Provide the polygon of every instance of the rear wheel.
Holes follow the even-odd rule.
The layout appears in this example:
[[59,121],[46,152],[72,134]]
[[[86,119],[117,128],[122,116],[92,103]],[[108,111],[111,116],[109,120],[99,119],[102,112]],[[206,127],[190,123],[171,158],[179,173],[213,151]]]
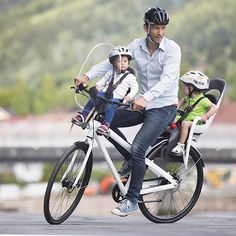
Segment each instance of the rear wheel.
[[[203,165],[200,156],[197,151],[192,148],[191,147],[188,164],[188,169],[186,169],[181,157],[172,157],[166,156],[161,157],[161,150],[154,150],[148,158],[153,159],[156,164],[164,170],[172,175],[174,179],[176,179],[179,185],[174,189],[169,190],[165,190],[153,193],[140,196],[141,203],[139,203],[140,210],[146,218],[155,223],[171,223],[175,222],[179,220],[189,213],[196,203],[200,195],[202,187],[203,181]],[[154,175],[148,168],[143,182],[152,180],[158,186],[167,184],[168,182],[166,179],[160,176]]]
[[81,199],[90,179],[93,161],[91,153],[81,176],[76,186],[73,186],[75,180],[77,176],[81,169],[81,166],[84,160],[87,150],[87,144],[83,143],[77,143],[69,148],[60,159],[56,165],[50,177],[45,194],[44,199],[44,216],[48,223],[53,224],[59,224],[63,222],[71,215]]

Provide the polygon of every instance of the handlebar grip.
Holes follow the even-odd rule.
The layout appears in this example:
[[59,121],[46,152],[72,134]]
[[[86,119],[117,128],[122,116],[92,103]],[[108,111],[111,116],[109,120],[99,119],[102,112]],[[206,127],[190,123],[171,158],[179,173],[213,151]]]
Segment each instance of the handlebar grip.
[[82,91],[83,90],[87,91],[86,90],[88,89],[85,89],[89,86],[87,85],[82,83],[80,84],[79,84],[78,88],[80,88],[78,89]]

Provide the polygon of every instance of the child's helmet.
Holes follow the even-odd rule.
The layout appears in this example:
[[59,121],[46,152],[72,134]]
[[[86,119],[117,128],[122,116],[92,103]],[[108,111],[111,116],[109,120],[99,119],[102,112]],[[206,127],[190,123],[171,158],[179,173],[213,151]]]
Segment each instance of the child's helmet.
[[119,55],[122,56],[127,56],[129,60],[132,60],[133,57],[130,49],[124,46],[119,46],[112,48],[109,54],[109,60],[112,65],[114,61],[114,57]]
[[163,25],[167,25],[169,22],[169,16],[167,12],[163,9],[159,7],[152,7],[147,10],[144,15],[144,22],[148,24],[154,24]]
[[208,75],[207,77],[204,73],[197,71],[190,71],[188,72],[187,72],[183,75],[180,78],[181,81],[186,84],[190,85],[199,90],[205,90],[209,88],[209,84],[210,80],[209,81]]

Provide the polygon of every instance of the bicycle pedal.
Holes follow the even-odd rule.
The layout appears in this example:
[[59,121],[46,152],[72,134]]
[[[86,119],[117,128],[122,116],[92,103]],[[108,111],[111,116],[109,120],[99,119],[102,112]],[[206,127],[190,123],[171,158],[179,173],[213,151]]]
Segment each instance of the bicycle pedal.
[[96,133],[97,135],[102,136],[102,135],[108,137],[109,136],[109,132],[103,132],[99,130],[97,130]]
[[72,129],[73,125],[76,125],[82,128],[82,129],[86,129],[88,127],[89,129],[89,123],[85,122],[77,122],[74,120],[71,121],[72,125],[71,127]]
[[86,129],[88,127],[89,129],[89,123],[85,122],[82,122],[80,125],[82,129]]

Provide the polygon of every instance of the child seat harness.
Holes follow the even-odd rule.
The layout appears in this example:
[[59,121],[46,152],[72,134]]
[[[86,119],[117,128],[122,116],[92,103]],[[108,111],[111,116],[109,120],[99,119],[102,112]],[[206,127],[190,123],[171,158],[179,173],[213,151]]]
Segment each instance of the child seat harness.
[[[196,106],[202,99],[206,98],[205,96],[201,96],[193,105],[188,106],[181,112],[180,117],[174,124],[170,125],[170,130],[169,128],[170,134],[168,142],[168,145],[166,147],[166,151],[168,154],[169,155],[174,147],[175,147],[179,139],[180,135],[181,127],[181,123],[186,117]],[[165,150],[164,148],[163,150]]]
[[202,99],[207,98],[204,96],[200,97],[193,105],[189,106],[187,106],[183,111],[183,113],[176,123],[178,125],[182,124],[181,123],[187,116],[192,110],[193,112],[193,110],[196,106]]
[[114,71],[113,71],[111,80],[109,84],[105,94],[105,98],[109,99],[113,98],[113,92],[117,87],[123,80],[127,75],[131,73],[131,72],[128,71],[123,74],[118,81],[114,84]]

